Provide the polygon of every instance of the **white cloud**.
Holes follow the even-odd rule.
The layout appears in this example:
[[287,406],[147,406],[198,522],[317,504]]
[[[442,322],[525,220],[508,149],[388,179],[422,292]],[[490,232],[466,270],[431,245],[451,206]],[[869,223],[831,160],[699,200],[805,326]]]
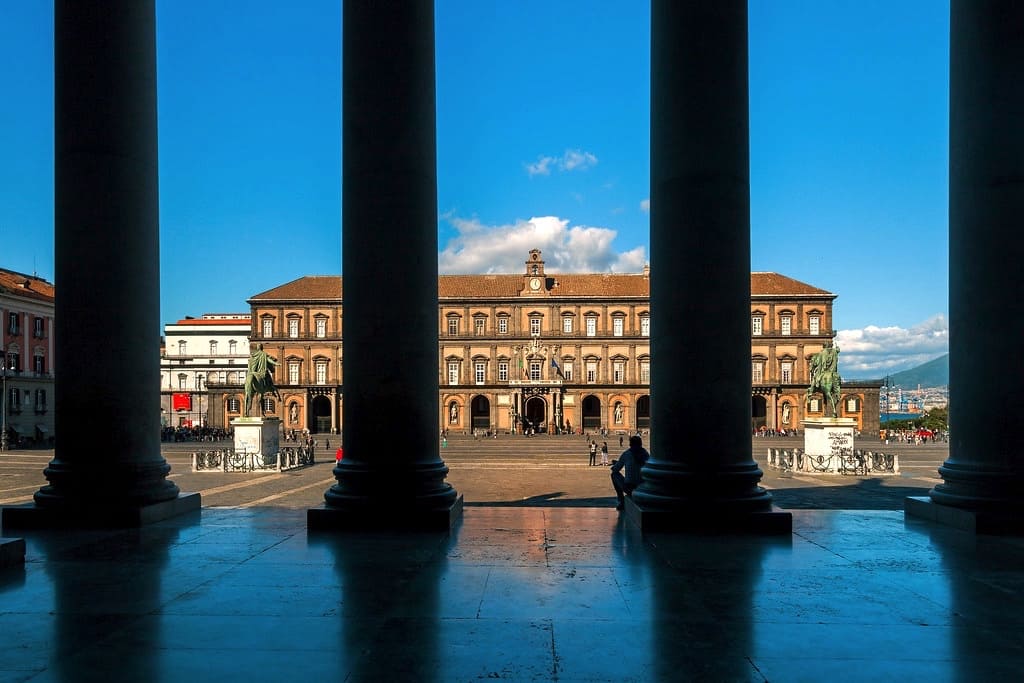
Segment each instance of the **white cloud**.
[[862,329],[837,331],[836,342],[840,349],[840,362],[842,375],[852,377],[881,377],[886,374],[911,368],[949,352],[948,321],[940,314],[908,329],[895,326],[887,327],[868,326]]
[[586,226],[570,226],[570,220],[552,216],[536,217],[504,225],[485,225],[474,219],[464,219],[448,215],[443,217],[458,231],[458,235],[449,241],[439,255],[439,272],[447,274],[499,273],[522,273],[529,250],[536,248],[542,250],[547,270],[553,273],[584,273],[605,272],[640,273],[647,261],[644,246],[638,246],[625,252],[616,252],[611,245],[618,232],[610,228]]
[[578,170],[585,170],[596,165],[598,161],[597,157],[592,153],[577,149],[573,150],[566,150],[560,157],[546,156],[539,156],[537,162],[524,164],[525,169],[530,177],[537,175],[550,175],[552,167],[556,167],[563,172]]
[[548,156],[543,157],[539,157],[537,162],[533,164],[527,164],[525,165],[527,172],[530,177],[537,175],[550,175],[550,167],[556,160],[555,158]]
[[650,209],[650,198],[646,198],[640,201],[640,210],[645,213],[649,213]]

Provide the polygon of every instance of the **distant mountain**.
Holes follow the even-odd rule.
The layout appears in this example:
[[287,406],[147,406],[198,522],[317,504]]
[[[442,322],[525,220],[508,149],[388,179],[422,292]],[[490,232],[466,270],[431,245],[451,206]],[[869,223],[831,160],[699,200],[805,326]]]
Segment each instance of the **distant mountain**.
[[899,386],[905,389],[921,387],[934,387],[945,386],[949,384],[949,353],[941,356],[916,367],[890,375],[890,385]]

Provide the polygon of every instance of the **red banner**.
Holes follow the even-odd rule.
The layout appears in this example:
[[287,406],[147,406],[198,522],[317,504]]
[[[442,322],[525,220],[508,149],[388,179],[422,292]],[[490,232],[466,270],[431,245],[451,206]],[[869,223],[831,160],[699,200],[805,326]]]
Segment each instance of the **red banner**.
[[191,411],[191,395],[187,393],[176,393],[172,395],[172,409],[176,411]]

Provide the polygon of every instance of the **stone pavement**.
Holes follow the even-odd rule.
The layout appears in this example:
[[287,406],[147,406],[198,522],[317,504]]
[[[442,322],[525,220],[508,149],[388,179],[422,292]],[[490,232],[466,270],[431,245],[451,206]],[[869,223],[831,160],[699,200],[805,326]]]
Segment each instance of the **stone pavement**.
[[243,681],[580,681],[808,681],[1017,681],[1024,662],[1024,541],[1011,538],[975,537],[885,511],[795,511],[790,537],[641,533],[610,508],[469,507],[452,533],[309,533],[303,511],[277,508],[207,509],[141,529],[91,532],[25,531],[28,555],[24,568],[0,570],[0,681]]

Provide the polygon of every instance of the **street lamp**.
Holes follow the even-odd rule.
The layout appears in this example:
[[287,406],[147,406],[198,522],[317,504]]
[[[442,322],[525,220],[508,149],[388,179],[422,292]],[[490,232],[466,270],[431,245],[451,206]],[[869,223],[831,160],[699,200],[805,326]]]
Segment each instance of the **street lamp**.
[[7,392],[6,381],[7,377],[6,368],[6,351],[0,357],[0,375],[2,375],[2,402],[0,402],[0,406],[2,406],[2,427],[0,427],[0,451],[6,452],[8,445],[7,414]]

